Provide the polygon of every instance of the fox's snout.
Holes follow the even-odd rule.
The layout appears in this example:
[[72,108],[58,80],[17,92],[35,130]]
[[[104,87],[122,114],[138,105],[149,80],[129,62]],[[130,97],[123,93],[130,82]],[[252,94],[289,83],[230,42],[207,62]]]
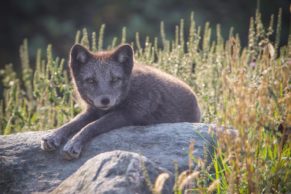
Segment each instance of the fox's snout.
[[110,108],[115,105],[116,100],[110,96],[104,95],[100,96],[99,96],[95,99],[94,99],[93,103],[94,101],[94,106],[99,109],[104,109],[106,110]]

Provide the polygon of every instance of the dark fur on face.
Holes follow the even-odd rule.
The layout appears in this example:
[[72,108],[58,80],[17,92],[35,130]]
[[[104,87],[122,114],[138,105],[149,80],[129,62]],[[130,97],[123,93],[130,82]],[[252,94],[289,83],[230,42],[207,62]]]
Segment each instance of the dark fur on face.
[[76,87],[76,89],[81,99],[91,106],[101,110],[107,110],[119,104],[126,97],[130,83],[130,77],[133,66],[133,53],[132,48],[128,45],[123,45],[112,51],[105,52],[94,54],[92,53],[82,46],[77,44],[73,46],[71,50],[70,63],[71,74]]

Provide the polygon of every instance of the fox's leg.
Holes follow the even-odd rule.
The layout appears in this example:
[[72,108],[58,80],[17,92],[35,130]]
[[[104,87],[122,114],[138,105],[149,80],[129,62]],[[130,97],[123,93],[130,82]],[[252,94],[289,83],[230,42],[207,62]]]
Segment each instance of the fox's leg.
[[128,126],[132,124],[124,115],[121,111],[117,112],[108,113],[99,119],[87,125],[80,131],[75,135],[74,135],[72,139],[67,142],[63,149],[64,158],[69,160],[71,159],[78,158],[80,154],[85,143],[89,141],[92,138],[98,135],[109,131],[118,128],[125,126]]
[[70,136],[74,134],[88,124],[98,119],[98,116],[92,112],[88,111],[84,111],[86,112],[81,113],[74,118],[74,119],[69,122],[58,128],[53,130],[53,132],[43,137],[42,136],[41,145],[41,149],[45,150],[46,151],[52,151],[56,149],[58,147]]

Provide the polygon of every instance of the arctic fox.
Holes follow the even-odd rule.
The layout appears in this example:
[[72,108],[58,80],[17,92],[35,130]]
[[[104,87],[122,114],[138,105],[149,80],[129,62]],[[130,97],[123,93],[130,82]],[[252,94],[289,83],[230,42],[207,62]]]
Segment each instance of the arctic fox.
[[68,123],[56,129],[50,134],[42,138],[41,147],[43,150],[50,151],[54,150],[67,140],[70,136],[74,135],[63,147],[64,158],[69,159],[78,158],[85,143],[90,139],[102,133],[125,126],[140,125],[147,125],[161,123],[188,122],[199,122],[201,115],[199,106],[195,95],[189,86],[180,80],[153,67],[135,63],[133,50],[131,46],[127,44],[122,45],[111,51],[93,53],[77,43],[71,48],[69,67],[75,89],[80,99],[85,105],[84,111],[78,115]]

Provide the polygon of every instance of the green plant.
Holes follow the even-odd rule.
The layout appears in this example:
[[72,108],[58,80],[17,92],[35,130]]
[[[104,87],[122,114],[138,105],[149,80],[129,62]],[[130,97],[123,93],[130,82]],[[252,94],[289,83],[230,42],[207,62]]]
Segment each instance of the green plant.
[[20,48],[20,54],[22,71],[20,77],[17,77],[15,72],[13,70],[11,64],[7,65],[5,69],[1,70],[0,74],[3,78],[2,83],[4,87],[4,97],[1,101],[1,117],[0,121],[1,125],[1,134],[7,134],[24,131],[33,130],[40,130],[52,128],[66,121],[79,111],[78,107],[74,102],[72,92],[72,87],[69,81],[68,75],[66,71],[64,71],[64,60],[57,57],[53,59],[52,52],[52,47],[50,44],[47,48],[46,58],[42,57],[42,53],[41,50],[37,50],[34,70],[32,70],[28,51],[28,41],[25,39]]

